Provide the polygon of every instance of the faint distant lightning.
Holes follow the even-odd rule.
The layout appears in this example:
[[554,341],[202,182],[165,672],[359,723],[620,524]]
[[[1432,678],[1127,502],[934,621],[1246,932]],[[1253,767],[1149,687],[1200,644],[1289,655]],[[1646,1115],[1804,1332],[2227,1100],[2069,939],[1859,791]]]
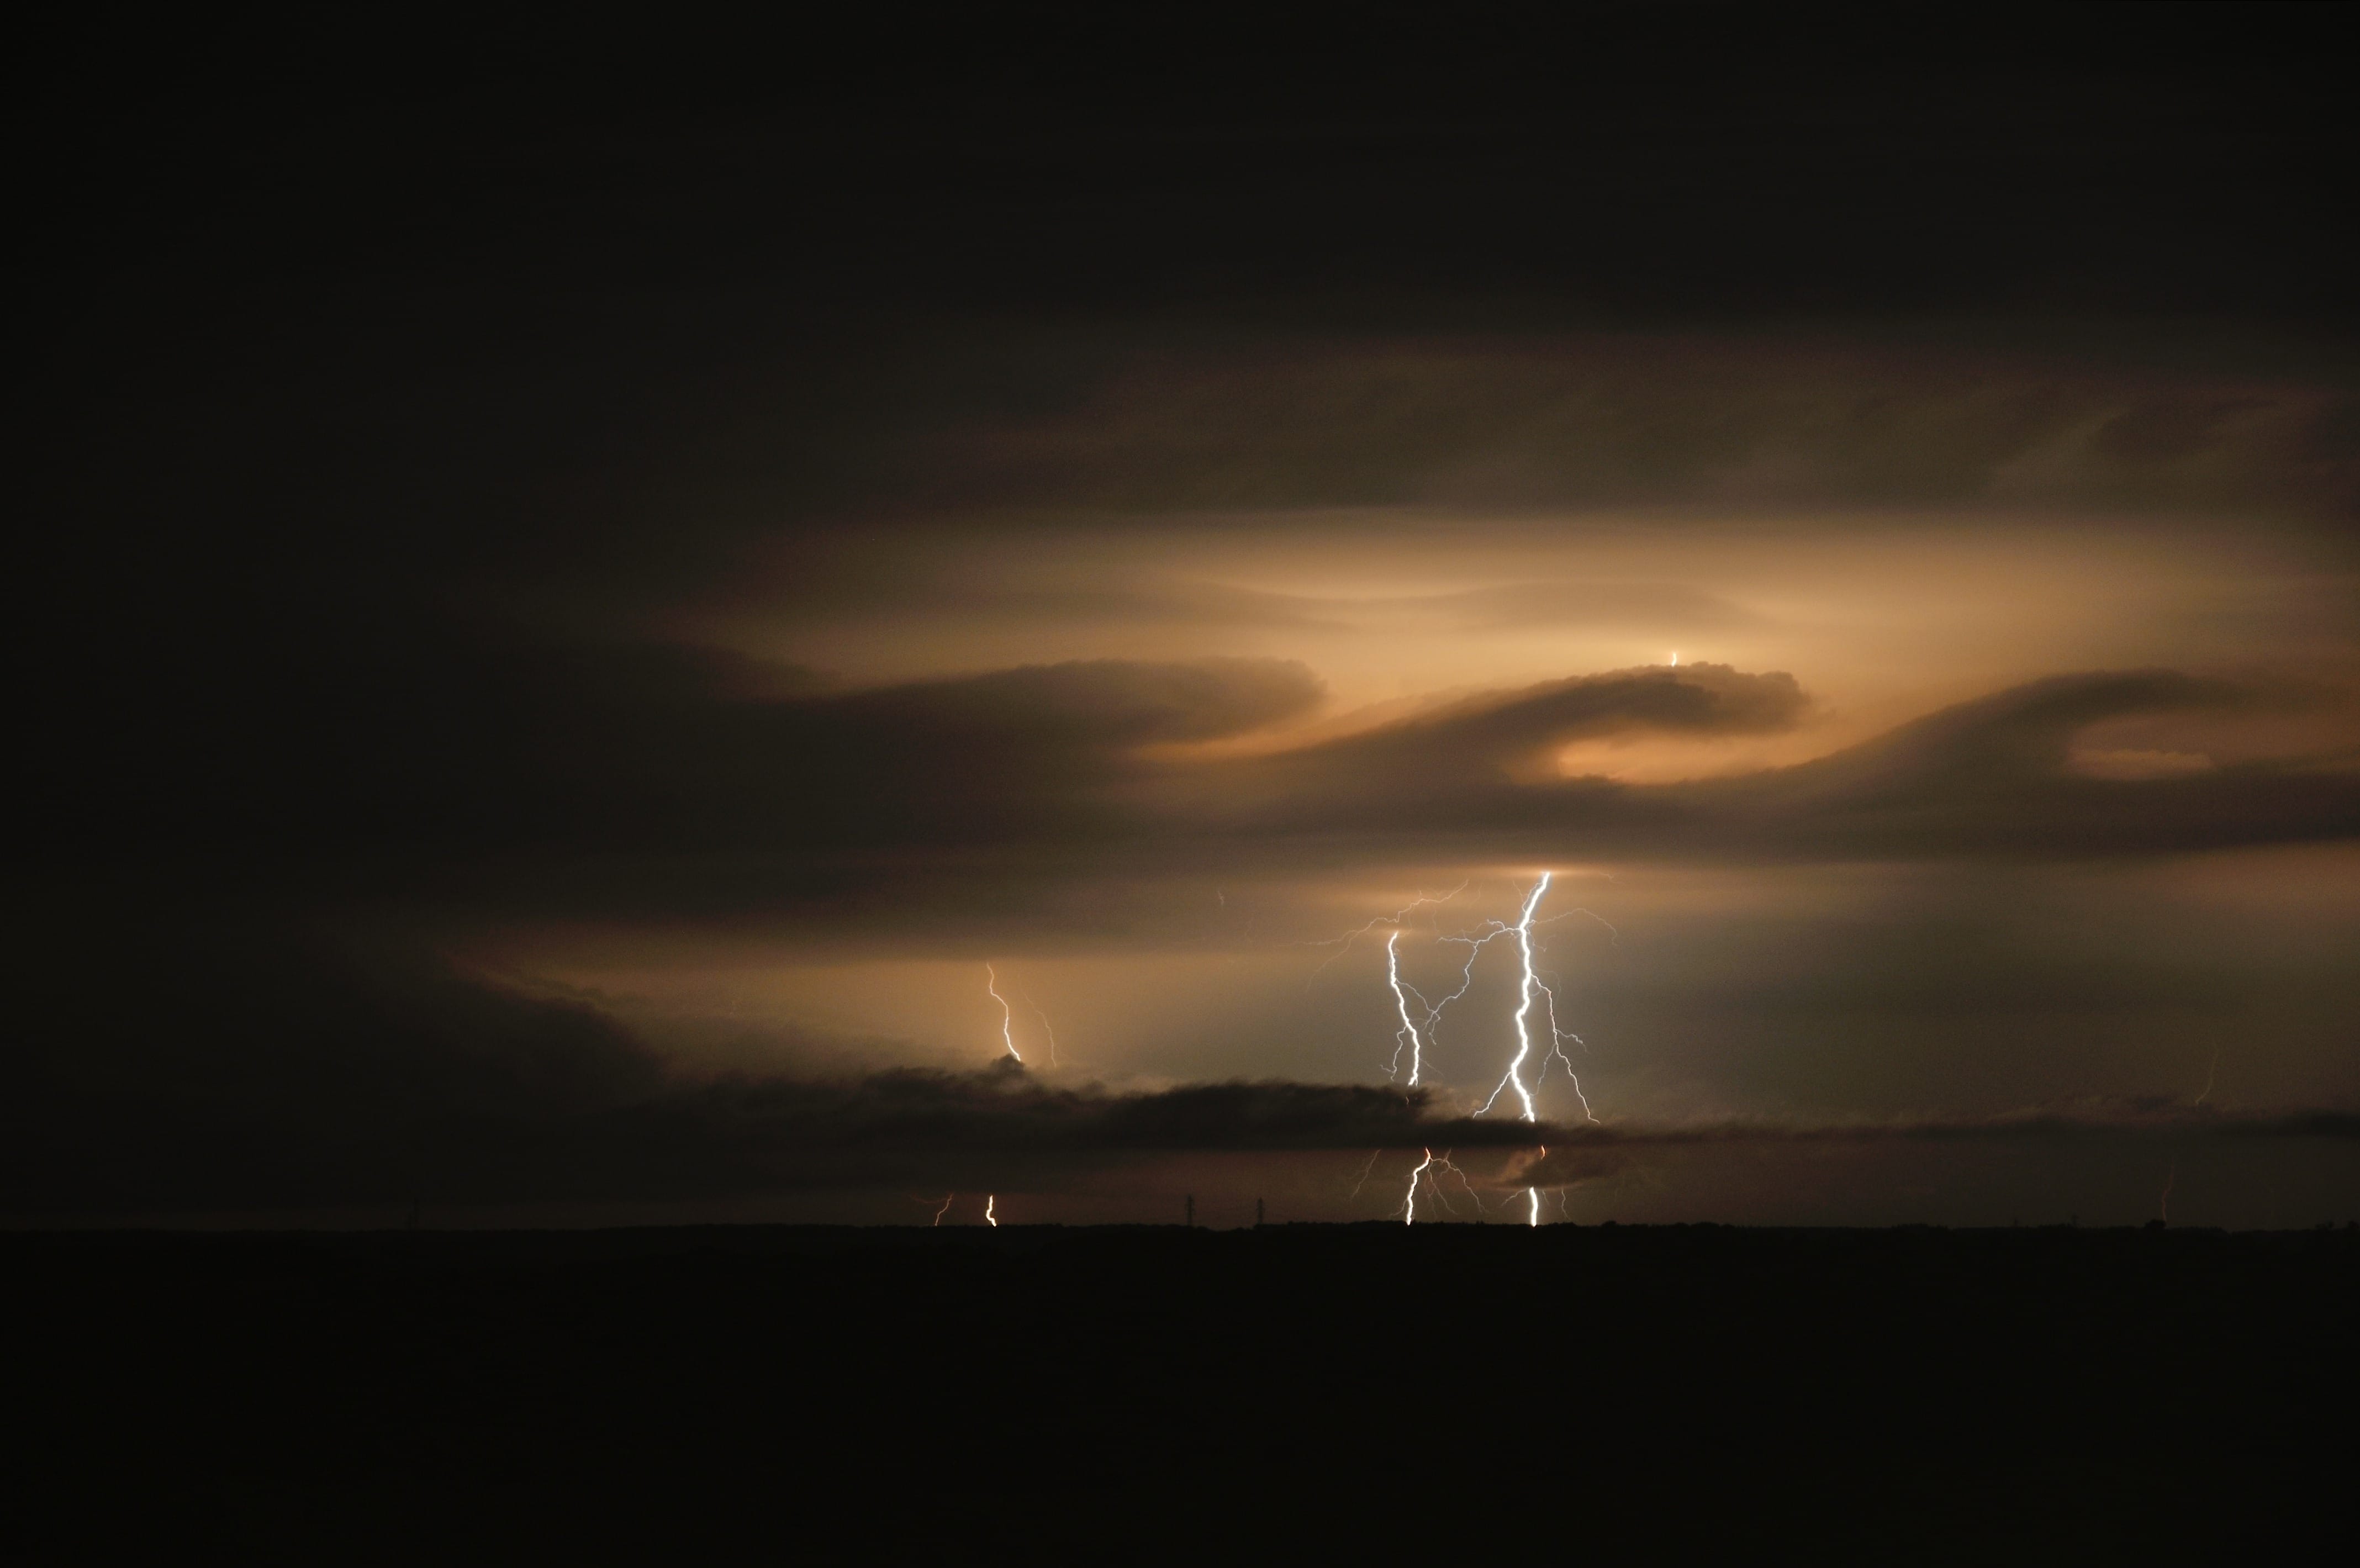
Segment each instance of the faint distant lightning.
[[987,962],[987,988],[993,998],[1001,1007],[1003,1013],[1003,1038],[1008,1056],[1021,1063],[1022,1060],[1012,1040],[1012,1014],[1008,1002],[996,989],[996,973],[992,964]]
[[1032,1000],[1028,991],[1025,995],[1025,1000],[1041,1019],[1049,1050],[1050,1066],[1060,1066],[1054,1027],[1046,1012]]
[[988,1225],[996,1228],[999,1223],[995,1216],[996,1195],[988,1195],[985,1214]]
[[956,1192],[946,1194],[940,1206],[934,1214],[932,1225],[938,1227],[956,1198]]
[[2202,1105],[2212,1091],[2214,1085],[2221,1054],[2217,1048],[2212,1056],[2204,1087],[2191,1104],[2197,1105]]

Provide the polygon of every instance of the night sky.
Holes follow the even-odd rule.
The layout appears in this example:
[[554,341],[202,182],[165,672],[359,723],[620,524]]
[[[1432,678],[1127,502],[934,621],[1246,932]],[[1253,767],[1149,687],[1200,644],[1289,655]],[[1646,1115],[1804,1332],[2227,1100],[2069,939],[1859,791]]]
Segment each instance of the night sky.
[[[82,21],[29,40],[20,66],[14,1010],[0,1066],[0,1213],[16,1223],[576,1224],[715,1218],[956,1224],[1253,1218],[1423,1220],[2311,1225],[2360,1198],[2360,360],[2349,244],[2355,125],[2327,7],[1604,7],[1299,10],[867,8],[871,20],[736,34],[574,16],[542,28]],[[1529,933],[1541,995],[1524,991],[1515,924],[1545,872]]]

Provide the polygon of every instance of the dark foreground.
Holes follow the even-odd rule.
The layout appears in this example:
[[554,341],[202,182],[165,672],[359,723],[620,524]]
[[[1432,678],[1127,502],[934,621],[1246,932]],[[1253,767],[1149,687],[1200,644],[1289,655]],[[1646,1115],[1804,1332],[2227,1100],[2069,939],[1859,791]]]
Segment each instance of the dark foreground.
[[0,1236],[16,1329],[9,1359],[11,1555],[111,1557],[128,1545],[351,1560],[694,1554],[740,1542],[764,1560],[995,1556],[1123,1561],[1209,1549],[1221,1562],[1285,1552],[1461,1560],[1715,1546],[1747,1557],[1816,1552],[1870,1561],[2113,1560],[2132,1550],[2225,1554],[2343,1534],[2349,1523],[2360,1232],[1833,1231],[1435,1226],[887,1231],[768,1228],[485,1234]]

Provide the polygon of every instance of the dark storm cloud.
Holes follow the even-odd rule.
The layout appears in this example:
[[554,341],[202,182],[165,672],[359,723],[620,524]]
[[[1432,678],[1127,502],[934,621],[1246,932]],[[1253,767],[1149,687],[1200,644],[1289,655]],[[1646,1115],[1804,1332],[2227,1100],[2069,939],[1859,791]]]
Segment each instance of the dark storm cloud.
[[[1199,1084],[1142,1094],[1047,1084],[1012,1063],[976,1073],[896,1070],[860,1076],[682,1080],[640,1040],[595,1007],[501,991],[423,957],[391,961],[252,922],[206,931],[113,918],[100,942],[89,929],[50,934],[23,1005],[56,1027],[11,1049],[0,1108],[0,1209],[17,1213],[327,1203],[698,1197],[927,1175],[994,1159],[1095,1160],[1148,1151],[1413,1147],[1428,1137],[1472,1147],[1528,1141],[1513,1124],[1446,1118],[1425,1092],[1285,1083]],[[115,977],[111,954],[126,947],[145,953],[136,984]]]
[[[845,692],[814,691],[808,674],[688,649],[607,645],[573,646],[438,626],[442,636],[411,642],[391,636],[361,672],[289,660],[230,694],[199,688],[163,723],[107,735],[112,776],[60,810],[61,824],[87,819],[112,796],[121,809],[96,826],[116,844],[203,850],[234,845],[258,856],[399,846],[429,855],[475,854],[490,843],[522,852],[685,851],[987,840],[1090,830],[1105,811],[1095,793],[1131,771],[1139,747],[1218,738],[1302,713],[1321,696],[1321,683],[1302,665],[1283,660],[1076,661]],[[187,673],[166,669],[155,681],[177,687]]]
[[392,965],[250,929],[186,942],[154,965],[172,986],[84,993],[75,1039],[10,1061],[0,1209],[19,1215],[113,1210],[267,1209],[284,1205],[695,1199],[913,1181],[974,1187],[1013,1179],[1054,1183],[1144,1155],[1431,1149],[1507,1152],[1495,1185],[1561,1186],[1682,1150],[1945,1141],[2082,1143],[2208,1139],[2360,1139],[2360,1116],[2338,1112],[2225,1115],[2165,1100],[2088,1104],[1990,1117],[1824,1124],[1763,1121],[1683,1125],[1557,1126],[1455,1115],[1427,1090],[1270,1081],[1212,1083],[1131,1092],[1043,1081],[1011,1062],[971,1072],[906,1069],[845,1076],[682,1080],[637,1038],[592,1007],[508,994],[426,961]]
[[2029,1108],[1994,1116],[1898,1118],[1880,1121],[1806,1123],[1758,1120],[1686,1125],[1588,1127],[1550,1129],[1544,1154],[1513,1160],[1492,1180],[1495,1186],[1557,1188],[1613,1173],[1655,1156],[1716,1149],[1766,1151],[1780,1149],[1850,1149],[1924,1144],[2073,1145],[2092,1149],[2145,1147],[2186,1149],[2212,1141],[2313,1140],[2347,1144],[2360,1141],[2360,1114],[2336,1110],[2223,1113],[2181,1101],[2150,1097]]
[[[31,53],[26,374],[16,896],[32,978],[1,1062],[6,1188],[26,1207],[725,1192],[877,1161],[1142,1149],[1322,1147],[1431,1133],[1412,1102],[1286,1085],[1092,1096],[993,1076],[685,1086],[607,1018],[471,987],[426,964],[368,973],[287,945],[293,928],[758,915],[892,933],[1118,878],[1362,867],[1413,855],[1741,859],[2130,855],[2352,835],[2352,773],[2257,762],[2137,781],[2079,777],[2066,749],[2085,724],[2245,699],[2178,675],[2073,676],[1975,702],[1809,767],[1678,786],[1549,778],[1559,742],[1771,734],[1806,713],[1792,679],[1725,670],[1579,674],[1273,759],[1174,757],[1309,712],[1317,675],[1280,661],[1053,661],[1022,648],[925,666],[966,674],[867,686],[651,638],[733,591],[800,626],[866,614],[1321,630],[1360,616],[1454,629],[1742,627],[1743,609],[1677,583],[1527,583],[1357,600],[1095,572],[1140,533],[1250,539],[1316,513],[1306,536],[1387,538],[1619,507],[1676,534],[1699,517],[1912,507],[2191,510],[2343,529],[2360,494],[2342,211],[2351,103],[2322,21],[2052,18],[2103,71],[2041,59],[2011,27],[1960,31],[1929,60],[1915,18],[1801,27],[1788,17],[1621,6],[1454,49],[1426,18],[1393,33],[1254,16],[1231,28],[1115,19],[1108,71],[1071,69],[1071,38],[979,14],[798,51],[672,47],[640,25],[466,38],[193,22],[180,35],[82,21]],[[1052,545],[1030,560],[989,548],[1029,530]]]

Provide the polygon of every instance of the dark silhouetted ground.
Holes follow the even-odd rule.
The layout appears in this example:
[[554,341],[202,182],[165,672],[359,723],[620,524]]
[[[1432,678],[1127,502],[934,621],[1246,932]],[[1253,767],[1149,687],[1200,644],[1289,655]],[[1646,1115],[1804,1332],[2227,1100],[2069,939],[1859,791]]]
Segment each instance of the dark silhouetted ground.
[[2119,1561],[2135,1552],[2225,1556],[2343,1532],[2349,1519],[2360,1232],[1992,1231],[1367,1225],[1241,1231],[735,1228],[537,1233],[16,1235],[0,1240],[10,1301],[11,1556],[106,1556],[226,1544],[248,1559],[709,1557],[732,1545],[766,1560],[1309,1556],[1531,1563],[1530,1552],[1660,1561],[1676,1551],[1889,1561]]

